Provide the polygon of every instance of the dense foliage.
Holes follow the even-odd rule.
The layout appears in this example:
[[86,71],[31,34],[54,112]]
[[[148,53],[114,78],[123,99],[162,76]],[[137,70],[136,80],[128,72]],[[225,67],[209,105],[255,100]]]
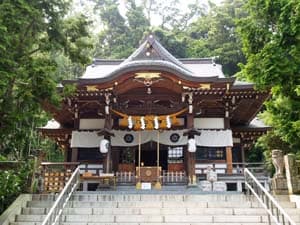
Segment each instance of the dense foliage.
[[7,169],[3,171],[1,171],[0,176],[0,215],[12,202],[20,193],[23,193],[28,191],[30,184],[29,179],[31,178],[32,174],[32,163],[21,163],[17,165],[18,168]]
[[[254,81],[258,87],[263,89],[270,88],[272,93],[272,98],[266,103],[266,110],[262,116],[266,122],[274,128],[274,131],[267,136],[263,141],[270,149],[283,147],[285,152],[295,151],[300,151],[300,95],[299,91],[300,83],[300,2],[297,0],[275,0],[271,1],[259,0],[249,0],[245,7],[248,16],[240,20],[240,32],[242,37],[244,49],[247,59],[247,63],[242,66],[242,72],[238,75],[242,78]],[[273,143],[279,143],[275,147]],[[276,142],[271,141],[277,139]]]
[[29,156],[31,149],[39,147],[35,140],[37,136],[35,132],[35,128],[45,123],[46,115],[41,111],[40,103],[46,99],[54,104],[59,102],[56,94],[56,85],[63,77],[57,76],[58,64],[56,60],[55,54],[63,55],[73,62],[80,63],[86,63],[90,61],[84,50],[90,47],[89,38],[89,34],[87,29],[88,23],[84,16],[66,17],[69,5],[68,1],[60,0],[47,1],[43,0],[25,1],[17,0],[15,1],[0,1],[0,74],[1,78],[0,83],[0,154],[10,155],[10,158],[17,159],[22,159]]
[[241,18],[245,17],[245,12],[242,8],[245,1],[241,0],[226,0],[221,6],[211,5],[211,10],[189,26],[186,33],[189,35],[188,44],[189,42],[188,51],[188,57],[216,57],[218,62],[223,66],[224,75],[231,76],[240,70],[238,64],[239,63],[245,63],[245,58],[242,49],[242,43],[238,34],[237,33],[237,26],[236,21]]
[[[16,0],[12,1],[4,0],[0,2],[0,119],[0,157],[9,160],[20,160],[25,161],[24,166],[14,169],[5,170],[0,172],[0,211],[10,204],[18,194],[27,190],[27,178],[30,172],[31,165],[30,160],[31,155],[40,155],[39,148],[49,153],[56,152],[56,147],[48,140],[41,140],[35,128],[44,125],[48,117],[42,109],[40,103],[46,100],[55,104],[59,104],[59,97],[56,93],[56,85],[65,76],[58,72],[63,71],[62,63],[58,61],[58,55],[68,61],[79,66],[91,61],[85,51],[91,47],[88,29],[89,23],[84,15],[67,16],[70,3],[64,0],[36,0],[30,1]],[[59,157],[48,155],[55,159]]]

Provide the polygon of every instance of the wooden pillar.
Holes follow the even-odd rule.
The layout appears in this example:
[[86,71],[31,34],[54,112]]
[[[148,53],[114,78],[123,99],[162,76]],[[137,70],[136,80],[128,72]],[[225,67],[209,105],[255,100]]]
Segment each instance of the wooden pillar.
[[78,160],[78,148],[72,148],[71,157],[71,162],[77,162]]
[[[105,155],[104,153],[103,168],[103,172],[106,173],[111,173],[112,171],[111,154],[111,150],[112,152],[111,147]],[[106,135],[104,135],[104,139],[111,141],[110,140],[110,136]]]
[[226,129],[230,129],[230,118],[224,118],[224,128]]
[[230,146],[226,147],[226,156],[227,170],[227,174],[232,174],[233,167],[232,164],[232,147],[228,147]]
[[[112,155],[111,150],[112,152],[111,146],[108,151],[104,156],[103,165],[103,172],[106,173],[111,173],[112,171],[112,162],[111,157],[112,159]],[[105,116],[105,120],[104,129],[109,130],[109,132],[112,128],[112,119],[111,114],[106,114]],[[111,141],[110,134],[105,132],[104,133],[104,139],[108,140],[111,144]]]
[[225,108],[224,123],[224,128],[226,129],[230,129],[230,122],[229,107],[229,102],[226,102],[225,104]]
[[[196,176],[195,169],[196,157],[196,153],[188,152],[188,148],[186,149],[187,153],[186,155],[187,157],[187,173],[189,180],[189,184],[196,184]],[[193,114],[188,114],[187,117],[187,128],[190,129],[194,127],[194,118]]]
[[114,148],[116,149],[112,150],[112,169],[115,173],[116,171],[117,173],[118,169],[120,154],[120,149],[118,148]]
[[189,160],[188,162],[189,168],[189,183],[191,184],[195,184],[196,181],[195,180],[196,176],[195,169],[196,160],[195,153],[188,152],[189,158],[188,156]]

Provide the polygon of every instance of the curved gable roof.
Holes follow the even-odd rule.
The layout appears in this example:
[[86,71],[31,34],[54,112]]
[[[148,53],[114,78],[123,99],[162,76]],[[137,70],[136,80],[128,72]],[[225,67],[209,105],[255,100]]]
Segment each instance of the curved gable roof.
[[177,59],[160,44],[153,35],[149,35],[136,51],[135,50],[126,60],[95,60],[92,65],[88,66],[83,76],[79,79],[81,83],[105,82],[110,81],[127,72],[142,70],[164,71],[172,73],[183,79],[194,81],[197,81],[209,78],[215,79],[216,78],[224,78],[224,74],[222,73],[221,66],[215,64],[212,59]]

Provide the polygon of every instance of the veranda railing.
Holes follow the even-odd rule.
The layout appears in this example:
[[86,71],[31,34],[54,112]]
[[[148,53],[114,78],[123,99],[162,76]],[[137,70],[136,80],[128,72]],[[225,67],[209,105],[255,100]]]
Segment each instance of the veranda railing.
[[296,224],[285,211],[272,196],[260,183],[250,171],[249,171],[246,167],[244,171],[245,179],[245,186],[247,195],[250,195],[250,192],[256,197],[259,202],[264,208],[268,214],[268,223],[270,224],[273,222],[278,225],[296,225]]

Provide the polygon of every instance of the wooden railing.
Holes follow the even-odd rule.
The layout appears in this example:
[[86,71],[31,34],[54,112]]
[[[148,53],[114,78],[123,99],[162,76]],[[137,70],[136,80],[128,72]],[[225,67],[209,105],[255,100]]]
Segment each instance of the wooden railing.
[[[245,167],[246,168],[248,168],[252,173],[257,174],[265,175],[266,173],[265,163],[249,163],[245,162],[247,163],[232,163],[232,173],[230,174],[239,175],[237,174],[243,175]],[[213,171],[217,172],[219,174],[228,174],[227,167],[226,163],[202,163],[204,164],[199,163],[197,164],[196,165],[196,174],[206,174],[207,167],[209,166],[211,167]]]
[[135,173],[133,172],[124,172],[120,171],[122,172],[116,172],[116,177],[118,185],[119,184],[126,184],[135,183]]
[[163,184],[173,184],[171,183],[178,184],[183,184],[187,183],[187,177],[185,171],[163,171],[162,178]]

